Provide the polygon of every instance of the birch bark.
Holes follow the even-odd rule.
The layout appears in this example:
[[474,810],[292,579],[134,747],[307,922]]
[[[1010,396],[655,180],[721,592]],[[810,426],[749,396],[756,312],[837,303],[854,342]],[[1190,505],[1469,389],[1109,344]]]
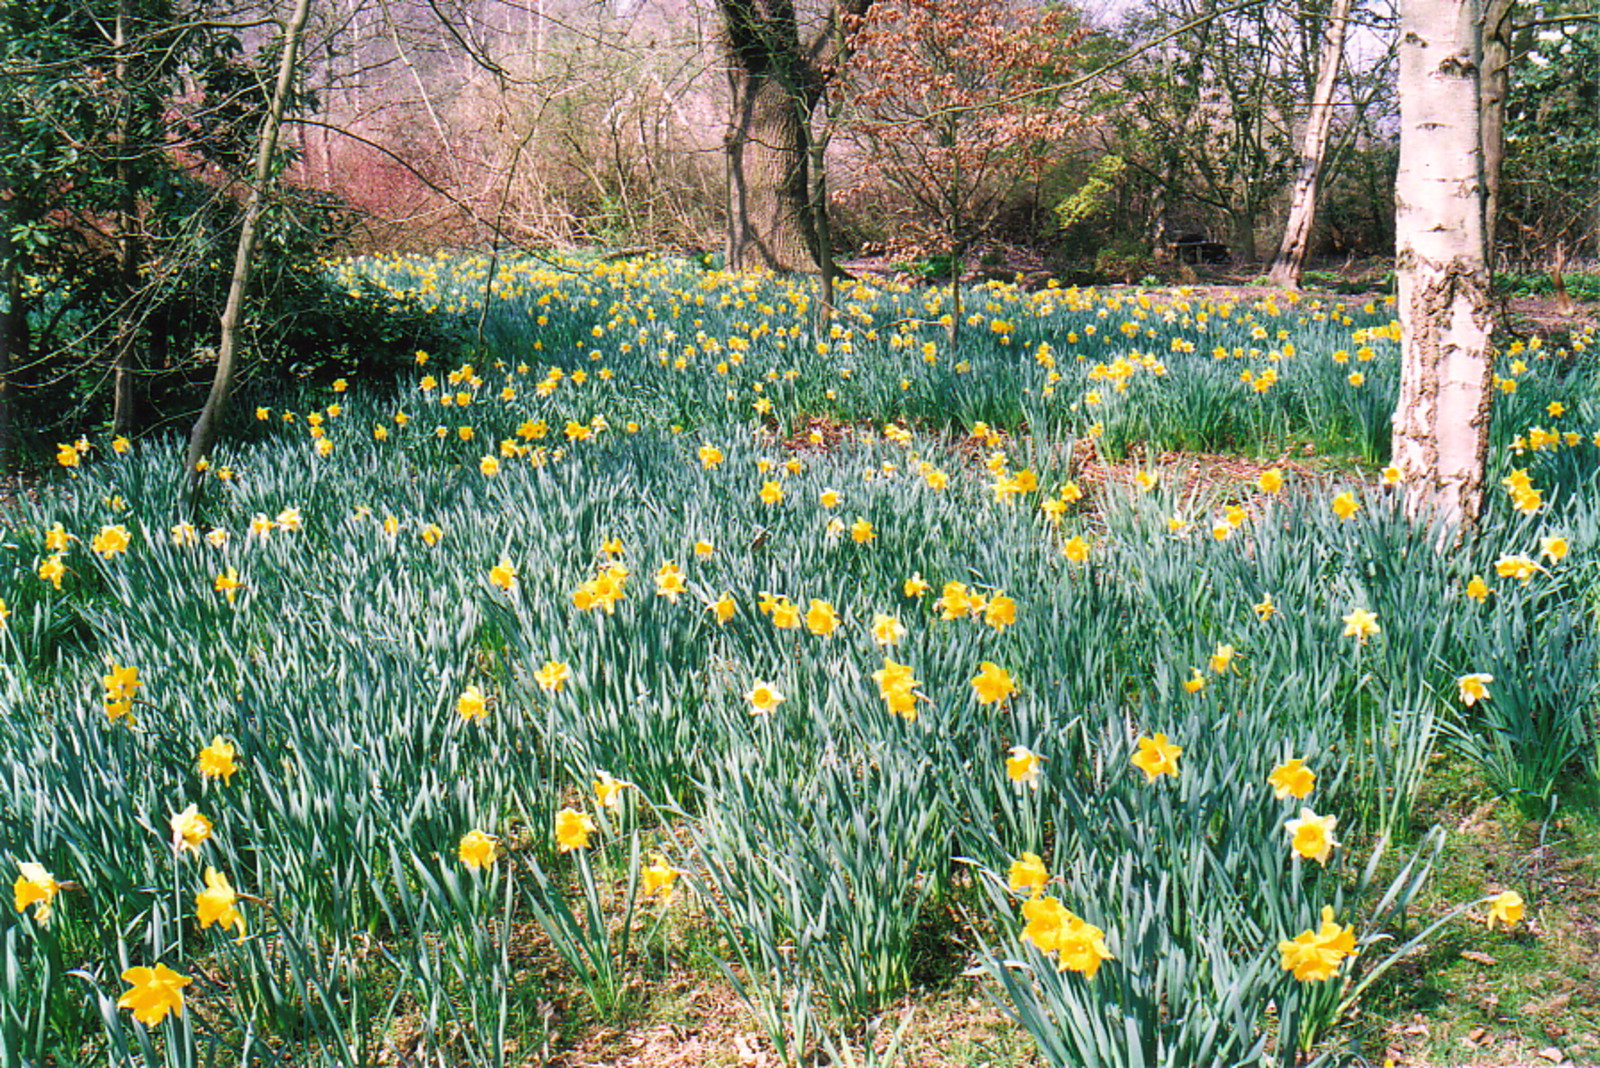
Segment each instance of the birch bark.
[[1400,394],[1392,431],[1393,462],[1402,470],[1412,514],[1432,513],[1453,526],[1473,522],[1481,509],[1490,401],[1489,341],[1493,324],[1484,243],[1479,94],[1481,27],[1479,0],[1401,0],[1400,11],[1399,87],[1401,110],[1401,151],[1396,186],[1396,264],[1402,347]]

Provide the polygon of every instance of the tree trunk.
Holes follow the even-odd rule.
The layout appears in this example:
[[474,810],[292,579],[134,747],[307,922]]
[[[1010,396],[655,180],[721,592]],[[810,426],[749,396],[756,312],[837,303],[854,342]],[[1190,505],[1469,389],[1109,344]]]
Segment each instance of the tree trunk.
[[1479,107],[1480,24],[1478,0],[1402,0],[1400,7],[1400,67],[1401,148],[1396,187],[1396,263],[1402,342],[1400,394],[1393,425],[1392,452],[1407,487],[1407,504],[1413,514],[1432,514],[1453,525],[1474,522],[1481,508],[1490,402],[1489,340],[1493,321],[1484,244]]
[[727,265],[733,269],[763,267],[782,272],[833,272],[826,214],[824,160],[826,144],[813,146],[812,120],[826,96],[827,72],[849,59],[844,20],[864,14],[872,0],[833,0],[818,31],[802,41],[793,0],[719,0],[731,97],[730,119],[725,141],[729,203]]
[[809,177],[811,185],[808,200],[812,222],[817,264],[827,266],[820,271],[818,303],[814,316],[814,328],[818,336],[822,335],[833,316],[835,296],[835,270],[833,266],[832,234],[827,206],[826,153],[831,136],[832,116],[825,113],[821,130],[811,132],[809,140]]
[[119,307],[114,347],[113,432],[118,435],[130,433],[135,421],[136,344],[139,331],[139,318],[136,307],[140,245],[137,233],[137,201],[132,160],[136,103],[131,81],[132,73],[129,57],[130,0],[118,0],[115,28],[115,77],[120,93],[118,122],[116,135],[118,200],[117,223]]
[[10,239],[10,211],[0,216],[0,269],[4,270],[7,307],[0,315],[0,475],[5,472],[14,454],[15,442],[15,391],[11,368],[26,361],[28,342],[27,316],[24,296],[22,263]]
[[728,69],[732,96],[732,115],[726,140],[730,202],[727,265],[732,269],[764,267],[779,272],[816,272],[820,267],[811,209],[809,124],[810,106],[772,73],[748,70],[735,63]]
[[1257,248],[1255,236],[1256,214],[1254,210],[1239,208],[1231,215],[1231,245],[1237,261],[1241,263],[1254,263],[1257,258]]
[[221,332],[215,375],[208,397],[191,432],[185,459],[191,508],[198,504],[202,473],[200,461],[207,458],[219,431],[231,390],[236,358],[236,338],[256,242],[263,201],[294,71],[299,43],[309,12],[310,0],[298,0],[284,33],[282,58],[270,106],[259,134],[254,179],[244,213],[227,300],[220,324]]
[[1298,288],[1315,216],[1316,205],[1333,113],[1332,104],[1342,62],[1343,48],[1352,0],[1335,0],[1329,12],[1329,29],[1309,109],[1301,158],[1284,233],[1270,272],[1272,284],[1286,288]]
[[1505,137],[1505,112],[1508,94],[1514,0],[1485,0],[1482,24],[1482,57],[1480,83],[1480,121],[1484,180],[1483,221],[1486,262],[1491,275],[1496,263],[1500,181],[1504,155]]

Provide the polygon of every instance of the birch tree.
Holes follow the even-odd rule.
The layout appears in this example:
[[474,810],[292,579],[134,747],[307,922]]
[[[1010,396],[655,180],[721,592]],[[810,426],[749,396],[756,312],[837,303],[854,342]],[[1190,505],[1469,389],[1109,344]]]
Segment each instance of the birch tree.
[[1328,30],[1309,109],[1301,156],[1284,233],[1270,272],[1272,283],[1289,288],[1298,287],[1311,233],[1332,121],[1334,97],[1343,61],[1344,44],[1353,0],[1334,0],[1328,15]]
[[300,41],[310,11],[310,0],[298,0],[283,32],[282,57],[269,108],[264,117],[258,138],[253,185],[250,189],[237,247],[226,305],[220,322],[221,331],[216,370],[210,391],[189,438],[185,461],[192,503],[197,502],[203,469],[200,462],[206,459],[217,438],[231,392],[236,362],[237,335],[250,276],[252,258],[256,245],[266,186],[272,174],[279,134],[290,95]]
[[1481,57],[1481,0],[1401,0],[1400,11],[1399,89],[1402,144],[1396,186],[1396,265],[1402,344],[1400,395],[1393,425],[1392,454],[1402,473],[1413,513],[1431,512],[1451,524],[1472,523],[1481,508],[1490,402],[1489,340],[1493,323],[1484,242],[1479,76]]

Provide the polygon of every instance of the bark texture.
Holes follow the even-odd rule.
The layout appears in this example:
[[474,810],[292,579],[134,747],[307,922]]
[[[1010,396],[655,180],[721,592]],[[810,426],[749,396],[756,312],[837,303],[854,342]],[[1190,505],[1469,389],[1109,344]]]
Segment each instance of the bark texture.
[[282,58],[269,109],[258,138],[254,182],[250,190],[238,243],[227,300],[220,324],[221,330],[216,371],[208,396],[189,438],[185,461],[192,507],[198,503],[202,472],[199,463],[207,457],[217,437],[231,392],[236,360],[237,330],[248,285],[266,188],[294,73],[301,36],[309,14],[310,0],[298,0],[284,32]]
[[15,385],[12,379],[12,367],[26,362],[29,339],[22,266],[10,240],[8,218],[0,212],[0,262],[3,266],[7,306],[0,314],[0,473],[6,470],[13,456],[15,444],[14,416],[15,404]]
[[1489,343],[1493,320],[1484,244],[1479,110],[1480,16],[1478,0],[1402,0],[1399,82],[1401,109],[1401,150],[1396,189],[1397,274],[1402,341],[1400,396],[1393,424],[1392,453],[1407,485],[1407,500],[1413,514],[1432,513],[1451,525],[1474,522],[1482,505],[1490,395]]
[[731,102],[729,127],[725,139],[729,201],[727,264],[734,269],[763,267],[780,272],[830,272],[825,176],[812,122],[826,94],[829,69],[846,59],[841,20],[864,13],[872,0],[845,0],[832,6],[815,31],[802,35],[793,0],[718,0],[724,29]]
[[139,319],[136,307],[141,253],[137,197],[132,156],[135,151],[133,127],[136,104],[131,86],[132,66],[128,52],[132,17],[129,0],[119,0],[115,26],[115,79],[121,95],[116,142],[117,148],[116,179],[119,186],[117,220],[119,308],[114,354],[113,433],[120,435],[130,433],[135,423],[136,344],[139,332]]
[[810,105],[785,84],[786,79],[769,71],[748,69],[737,64],[729,66],[732,115],[726,142],[730,207],[727,262],[734,269],[761,267],[783,272],[819,270],[818,244],[810,204]]
[[1487,263],[1492,272],[1496,262],[1500,180],[1503,167],[1505,140],[1505,113],[1509,88],[1513,0],[1486,0],[1483,15],[1481,79],[1480,84],[1480,126],[1483,157],[1484,195],[1484,235]]
[[1273,284],[1287,288],[1298,288],[1314,222],[1318,193],[1333,115],[1332,103],[1343,59],[1343,50],[1352,0],[1335,0],[1329,14],[1328,32],[1309,109],[1300,162],[1284,233],[1270,272]]

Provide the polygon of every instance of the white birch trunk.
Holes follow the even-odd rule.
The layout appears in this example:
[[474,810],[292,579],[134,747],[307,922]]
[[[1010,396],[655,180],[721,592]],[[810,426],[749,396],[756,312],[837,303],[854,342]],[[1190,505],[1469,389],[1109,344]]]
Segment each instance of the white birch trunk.
[[1493,323],[1484,246],[1482,164],[1479,116],[1480,0],[1401,0],[1399,66],[1401,149],[1396,188],[1396,263],[1402,342],[1400,394],[1392,431],[1393,460],[1405,478],[1408,505],[1414,514],[1430,513],[1453,525],[1473,522],[1481,509],[1490,401],[1489,341]]
[[1287,288],[1298,288],[1312,229],[1333,112],[1333,99],[1339,76],[1352,0],[1335,0],[1329,14],[1329,28],[1309,109],[1300,163],[1284,233],[1270,273],[1273,284]]

